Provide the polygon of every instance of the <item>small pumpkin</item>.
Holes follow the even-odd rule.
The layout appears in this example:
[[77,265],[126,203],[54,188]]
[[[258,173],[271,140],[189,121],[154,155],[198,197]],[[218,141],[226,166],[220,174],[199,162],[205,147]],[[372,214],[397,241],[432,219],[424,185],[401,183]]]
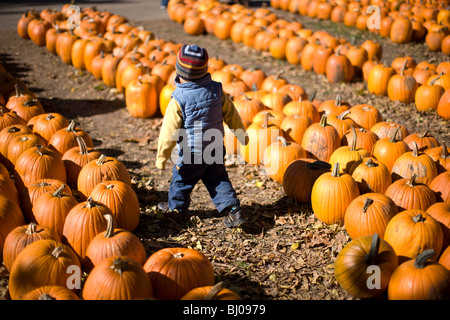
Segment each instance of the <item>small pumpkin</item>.
[[371,157],[366,157],[354,163],[354,165],[350,168],[349,172],[357,183],[361,194],[368,193],[379,193],[384,194],[386,190],[392,183],[392,178],[389,169],[381,162],[375,158]]
[[179,299],[181,300],[241,300],[241,297],[235,292],[223,286],[223,282],[219,282],[213,286],[206,286],[195,288],[191,290]]

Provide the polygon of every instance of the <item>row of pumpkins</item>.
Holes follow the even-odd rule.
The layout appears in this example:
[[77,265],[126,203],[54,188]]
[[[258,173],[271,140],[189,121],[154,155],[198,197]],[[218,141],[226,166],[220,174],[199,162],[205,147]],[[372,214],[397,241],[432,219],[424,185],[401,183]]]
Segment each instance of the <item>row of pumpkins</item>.
[[[247,163],[263,165],[267,169],[278,168],[268,176],[281,183],[286,195],[300,202],[310,203],[317,219],[327,224],[343,224],[352,241],[344,248],[335,261],[335,276],[340,285],[354,296],[361,298],[372,298],[388,291],[388,299],[446,299],[450,285],[450,236],[450,149],[439,142],[427,131],[411,133],[402,125],[383,121],[379,112],[375,107],[365,104],[351,106],[338,95],[335,100],[320,101],[308,96],[300,86],[290,84],[279,75],[263,78],[253,84],[252,89],[228,92],[247,127],[249,145],[240,147],[229,132],[225,139],[228,153],[240,154]],[[373,264],[381,266],[383,277],[380,289],[369,288],[366,281],[370,276],[366,269]],[[221,79],[226,89],[228,82],[240,82],[244,69],[234,63],[232,80]],[[431,281],[419,289],[410,283],[430,276]],[[376,257],[377,253],[387,256],[386,260]],[[414,279],[414,272],[421,272],[421,277]],[[435,288],[436,295],[429,294],[430,287]]]
[[8,288],[10,298],[14,300],[79,300],[180,299],[194,300],[203,299],[241,299],[238,294],[215,282],[215,274],[212,264],[204,254],[194,249],[178,247],[161,249],[148,256],[142,241],[133,233],[139,225],[140,206],[136,193],[132,188],[130,174],[122,162],[95,149],[89,134],[59,113],[45,111],[37,96],[22,82],[14,77],[1,65],[0,108],[0,203],[0,256],[9,274]]
[[[412,57],[397,57],[390,64],[382,63],[382,49],[379,43],[369,40],[364,41],[361,45],[352,44],[343,39],[338,39],[325,32],[305,29],[301,23],[278,18],[267,8],[249,9],[237,4],[229,5],[210,0],[194,2],[188,1],[170,0],[168,9],[169,17],[173,20],[183,24],[186,33],[193,34],[211,33],[223,41],[229,39],[261,51],[269,51],[274,58],[285,60],[291,64],[300,66],[305,70],[326,76],[330,83],[354,81],[358,75],[366,82],[370,93],[387,97],[392,101],[399,101],[407,104],[415,102],[415,108],[421,112],[433,111],[446,120],[450,120],[450,68],[450,62],[444,61],[438,64],[425,61],[418,62]],[[213,15],[215,24],[209,28],[205,28],[210,15]],[[265,20],[267,25],[262,26],[260,20]],[[192,25],[203,26],[193,29]],[[196,33],[191,30],[201,30]]]
[[[448,222],[444,221],[444,228],[438,222],[444,218],[433,218],[430,213],[424,212],[434,203],[436,210],[449,210],[438,206],[448,204],[441,198],[437,199],[436,193],[448,198],[448,169],[444,168],[448,150],[427,133],[410,134],[406,128],[396,124],[383,122],[377,110],[369,105],[350,106],[338,96],[336,100],[322,101],[316,100],[313,94],[309,97],[300,86],[288,83],[281,75],[266,76],[259,70],[245,70],[239,65],[228,65],[217,57],[210,60],[210,71],[215,79],[223,83],[224,89],[233,98],[237,109],[246,124],[250,142],[249,146],[237,148],[234,140],[226,138],[228,153],[240,153],[248,163],[267,165],[272,162],[279,166],[277,174],[270,177],[282,183],[287,195],[302,202],[311,202],[314,213],[318,219],[328,224],[344,222],[347,210],[357,212],[357,203],[363,201],[368,212],[376,211],[380,206],[389,208],[390,212],[374,213],[381,221],[379,229],[376,223],[370,223],[363,232],[358,225],[366,224],[362,219],[346,220],[346,227],[353,239],[361,239],[366,233],[379,235],[383,244],[386,237],[386,226],[388,221],[402,218],[400,211],[408,212],[411,202],[400,203],[401,200],[412,200],[403,194],[398,196],[385,194],[394,177],[387,167],[388,160],[393,162],[403,154],[410,157],[406,161],[420,157],[429,160],[431,175],[424,178],[421,172],[398,173],[397,181],[401,182],[413,192],[424,189],[422,196],[435,197],[422,206],[423,210],[414,213],[426,218],[415,218],[420,222],[431,220],[437,237],[428,239],[433,245],[433,259],[442,258],[441,251],[448,246],[448,238],[444,244],[443,230],[448,230]],[[252,78],[245,88],[253,90],[241,92],[228,89],[226,79],[243,80],[251,71]],[[338,274],[339,267],[337,258],[336,263],[336,277],[341,285],[353,295],[363,298],[367,297],[350,289]],[[347,197],[343,197],[339,190],[339,199],[331,190],[329,196],[323,193],[334,185],[333,178],[336,182],[336,190],[350,189]],[[438,167],[441,179],[446,179],[444,186],[440,185],[435,190],[425,187],[437,178]],[[442,163],[437,164],[430,154],[423,157],[424,151],[434,149],[437,155],[443,157]],[[305,138],[306,142],[316,141],[309,146],[301,144],[308,128],[315,139]],[[351,167],[357,164],[360,169],[360,179],[349,174]],[[258,156],[255,163],[250,161],[252,148],[256,148]],[[375,142],[382,147],[376,158],[373,153]],[[394,257],[406,257],[412,253],[399,251]],[[394,154],[390,146],[401,146],[399,153]],[[319,200],[329,198],[328,206],[323,207]],[[368,177],[369,171],[373,168],[377,171],[376,175]],[[429,179],[426,184],[418,184],[422,179]],[[398,168],[410,167],[405,163]],[[419,247],[415,251],[422,251],[425,247]],[[397,192],[398,184],[392,190]],[[400,236],[396,238],[402,240],[406,237]],[[393,247],[399,250],[397,242]],[[444,282],[449,279],[441,276]],[[336,127],[331,125],[334,119]],[[364,173],[364,166],[369,169]],[[441,296],[427,298],[437,299]],[[355,227],[352,232],[352,222]],[[411,148],[405,141],[409,141]]]
[[431,51],[440,51],[446,55],[450,55],[450,11],[448,7],[448,1],[390,1],[376,0],[354,1],[339,0],[335,1],[313,0],[271,0],[269,5],[273,8],[288,11],[292,13],[337,23],[341,23],[348,27],[355,27],[362,31],[366,30],[390,39],[395,43],[424,42]]

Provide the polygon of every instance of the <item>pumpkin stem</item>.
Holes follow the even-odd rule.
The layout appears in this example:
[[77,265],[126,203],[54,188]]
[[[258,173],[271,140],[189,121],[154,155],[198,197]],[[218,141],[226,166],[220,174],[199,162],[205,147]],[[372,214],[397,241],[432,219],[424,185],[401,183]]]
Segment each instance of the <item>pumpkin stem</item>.
[[205,295],[204,300],[215,300],[218,294],[223,288],[223,282],[221,281],[214,285],[208,293],[208,294]]
[[32,235],[36,233],[36,228],[37,224],[32,222],[28,225],[26,232],[25,233],[29,235]]
[[7,132],[10,133],[16,133],[20,131],[21,129],[15,126],[11,126],[13,127],[8,128]]
[[333,169],[331,175],[333,177],[340,177],[340,175],[339,162],[336,162],[333,167]]
[[421,131],[418,136],[419,138],[423,138],[426,137],[427,133],[428,135],[428,130],[426,129],[422,131]]
[[377,233],[375,233],[372,237],[371,247],[369,252],[366,256],[365,258],[365,262],[370,265],[371,265],[375,264],[375,260],[378,254],[380,243],[380,239]]
[[339,106],[337,107],[341,106],[342,100],[341,94],[340,93],[336,96],[335,105],[335,106]]
[[356,150],[357,140],[357,134],[354,126],[352,125],[350,125],[353,137],[353,139],[351,147],[351,151],[355,151]]
[[413,221],[416,223],[420,222],[424,222],[425,220],[422,214],[420,212],[419,214],[413,217]]
[[431,86],[435,84],[434,83],[440,78],[440,75],[439,75],[435,77],[431,80],[431,81],[429,85]]
[[419,150],[418,146],[416,142],[413,142],[413,147],[412,156],[417,157],[419,156]]
[[395,142],[397,141],[396,137],[401,128],[402,127],[398,126],[392,135],[389,141],[390,142]]
[[184,257],[184,253],[180,252],[178,252],[174,254],[173,257],[177,259],[183,258]]
[[372,158],[368,158],[365,164],[366,164],[367,167],[377,167],[378,165],[379,164],[374,161],[373,160]]
[[314,101],[315,98],[317,93],[317,90],[314,90],[309,97],[309,99],[307,99],[311,102]]
[[63,246],[59,246],[57,247],[52,251],[51,256],[52,254],[55,258],[59,258],[59,255],[64,251],[64,247]]
[[111,268],[115,270],[114,271],[122,275],[123,271],[125,271],[127,270],[128,264],[127,262],[123,260],[120,257],[113,260],[113,264]]
[[73,119],[69,124],[69,126],[65,129],[69,132],[74,132],[75,130],[76,123]]
[[97,165],[103,165],[106,160],[107,156],[103,154],[102,154],[97,161]]
[[347,115],[351,113],[351,111],[349,110],[347,110],[343,112],[340,114],[339,114],[337,118],[340,120],[343,120]]
[[30,100],[29,100],[23,103],[23,106],[28,107],[37,106],[38,104],[38,100],[36,99],[32,99]]
[[16,95],[15,97],[17,98],[23,95],[20,90],[19,84],[17,83],[16,82],[14,86],[15,88]]
[[370,198],[366,198],[364,202],[363,211],[363,213],[366,213],[371,204],[373,204],[374,200]]
[[55,298],[48,294],[42,294],[39,298],[38,300],[56,300]]
[[442,152],[441,156],[443,159],[447,159],[449,156],[448,150],[444,141],[442,144]]
[[105,239],[106,238],[110,238],[114,236],[115,222],[115,221],[114,217],[110,214],[105,214],[104,217],[107,221],[107,228],[104,234]]
[[319,124],[323,127],[325,127],[327,124],[327,115],[325,112],[322,116]]
[[37,153],[41,156],[42,156],[46,153],[45,152],[44,153],[45,149],[43,145],[37,144],[36,147],[37,151],[36,149],[36,153]]
[[88,151],[87,146],[85,140],[81,137],[79,136],[78,135],[76,139],[80,150],[79,153],[79,154],[83,155],[88,154]]
[[410,179],[407,183],[407,185],[412,187],[416,185],[416,181],[415,183],[417,176],[416,172],[415,174],[414,172]]
[[65,189],[66,185],[67,184],[63,184],[51,195],[54,197],[56,197],[61,198],[62,194],[62,191]]
[[407,62],[408,64],[408,59],[405,59],[405,60],[401,67],[400,74],[402,76],[404,76],[404,72],[406,68]]
[[417,256],[414,262],[414,267],[418,269],[422,269],[426,267],[426,263],[428,259],[429,259],[435,255],[435,253],[434,249],[428,249],[417,255]]
[[281,146],[285,147],[288,146],[288,142],[287,141],[284,137],[280,136],[278,136],[277,139],[279,141],[281,141]]
[[45,119],[48,121],[52,120],[52,119],[56,117],[52,114],[50,112],[46,117]]

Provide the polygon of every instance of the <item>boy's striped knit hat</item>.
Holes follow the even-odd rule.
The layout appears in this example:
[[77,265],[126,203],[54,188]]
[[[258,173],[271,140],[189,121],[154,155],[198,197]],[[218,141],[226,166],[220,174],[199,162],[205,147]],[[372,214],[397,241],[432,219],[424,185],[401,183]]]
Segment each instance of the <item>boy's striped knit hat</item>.
[[184,79],[189,80],[195,80],[200,78],[207,74],[208,70],[208,55],[207,50],[196,45],[185,44],[179,51],[177,56],[176,67],[176,71],[179,76]]

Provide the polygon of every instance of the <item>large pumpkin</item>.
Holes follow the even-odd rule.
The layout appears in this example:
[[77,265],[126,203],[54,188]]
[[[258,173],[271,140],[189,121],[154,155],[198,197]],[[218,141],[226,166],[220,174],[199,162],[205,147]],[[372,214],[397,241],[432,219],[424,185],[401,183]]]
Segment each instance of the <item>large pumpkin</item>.
[[179,299],[192,289],[203,286],[209,286],[214,285],[214,270],[212,265],[208,258],[201,252],[193,249],[178,247],[172,248],[164,248],[157,251],[148,258],[144,265],[144,269],[150,278],[154,292],[154,298],[162,300],[175,300]]
[[89,197],[87,200],[76,205],[70,210],[66,217],[63,229],[63,241],[70,246],[70,248],[74,250],[78,256],[82,265],[87,265],[86,258],[86,252],[89,244],[94,237],[101,232],[105,231],[107,227],[107,220],[104,216],[108,214],[112,215],[111,210],[103,204],[96,202]]
[[414,259],[423,251],[427,249],[434,249],[435,254],[431,258],[436,261],[442,248],[443,240],[443,231],[438,221],[429,214],[422,210],[414,209],[410,209],[400,212],[390,220],[386,228],[384,238],[394,249],[399,258],[399,262],[403,262],[409,259]]
[[[66,245],[54,240],[48,239],[41,239],[30,244],[21,251],[14,262],[11,271],[9,281],[9,292],[12,300],[17,300],[22,299],[24,295],[33,290],[40,287],[50,285],[57,285],[66,287],[70,284],[74,285],[73,290],[77,291],[77,283],[81,279],[73,280],[72,273],[67,270],[78,270],[81,276],[81,266],[77,256],[73,250]],[[47,270],[47,272],[42,272],[42,270]]]
[[84,300],[133,300],[147,298],[152,298],[153,294],[152,285],[149,278],[140,263],[129,257],[125,256],[114,256],[104,259],[95,266],[89,274],[84,285],[82,295]]
[[129,184],[121,181],[104,181],[97,184],[91,191],[90,196],[93,200],[104,204],[111,210],[117,223],[117,227],[130,231],[134,231],[138,227],[140,216],[140,206],[139,201],[135,192]]
[[350,237],[353,239],[363,236],[378,234],[382,238],[384,238],[384,233],[387,225],[391,218],[395,216],[398,212],[397,207],[392,199],[382,194],[376,193],[367,193],[359,196],[353,200],[347,208],[345,214],[344,222],[346,230]]
[[387,167],[376,159],[372,157],[367,157],[358,161],[351,167],[349,172],[358,184],[361,194],[368,193],[379,193],[384,194],[386,190],[391,184],[392,180],[390,172]]
[[301,145],[306,152],[307,157],[323,161],[328,162],[332,154],[335,150],[341,146],[341,142],[339,134],[335,128],[327,123],[327,116],[325,113],[322,117],[320,122],[311,124],[305,132],[302,139]]
[[314,183],[311,193],[311,204],[313,212],[317,219],[327,224],[343,224],[344,222],[345,212],[348,206],[354,199],[360,195],[357,183],[352,177],[352,176],[346,173],[340,173],[339,164],[337,161],[334,166],[332,171],[322,174]]
[[400,264],[392,275],[390,279],[388,290],[388,300],[448,300],[449,294],[450,278],[450,274],[446,268],[442,265],[433,260],[436,254],[433,249],[422,250],[415,258]]
[[115,220],[113,216],[107,215],[106,216],[108,223],[106,231],[97,234],[90,242],[86,252],[86,260],[89,268],[98,265],[103,259],[115,256],[127,256],[134,259],[143,266],[147,258],[146,252],[142,242],[140,240],[135,234],[125,229],[117,228]]
[[106,155],[102,154],[99,158],[91,161],[84,165],[81,169],[78,176],[77,183],[78,190],[87,200],[93,188],[99,183],[105,181],[121,181],[131,186],[131,177],[125,165],[120,161],[112,157],[107,157]]
[[[398,265],[398,260],[395,252],[388,242],[382,239],[377,234],[359,237],[354,239],[343,248],[339,253],[334,263],[334,275],[340,286],[353,296],[364,299],[377,297],[387,290],[391,276]],[[374,283],[373,272],[368,272],[372,266],[376,266],[380,268],[378,283]]]

